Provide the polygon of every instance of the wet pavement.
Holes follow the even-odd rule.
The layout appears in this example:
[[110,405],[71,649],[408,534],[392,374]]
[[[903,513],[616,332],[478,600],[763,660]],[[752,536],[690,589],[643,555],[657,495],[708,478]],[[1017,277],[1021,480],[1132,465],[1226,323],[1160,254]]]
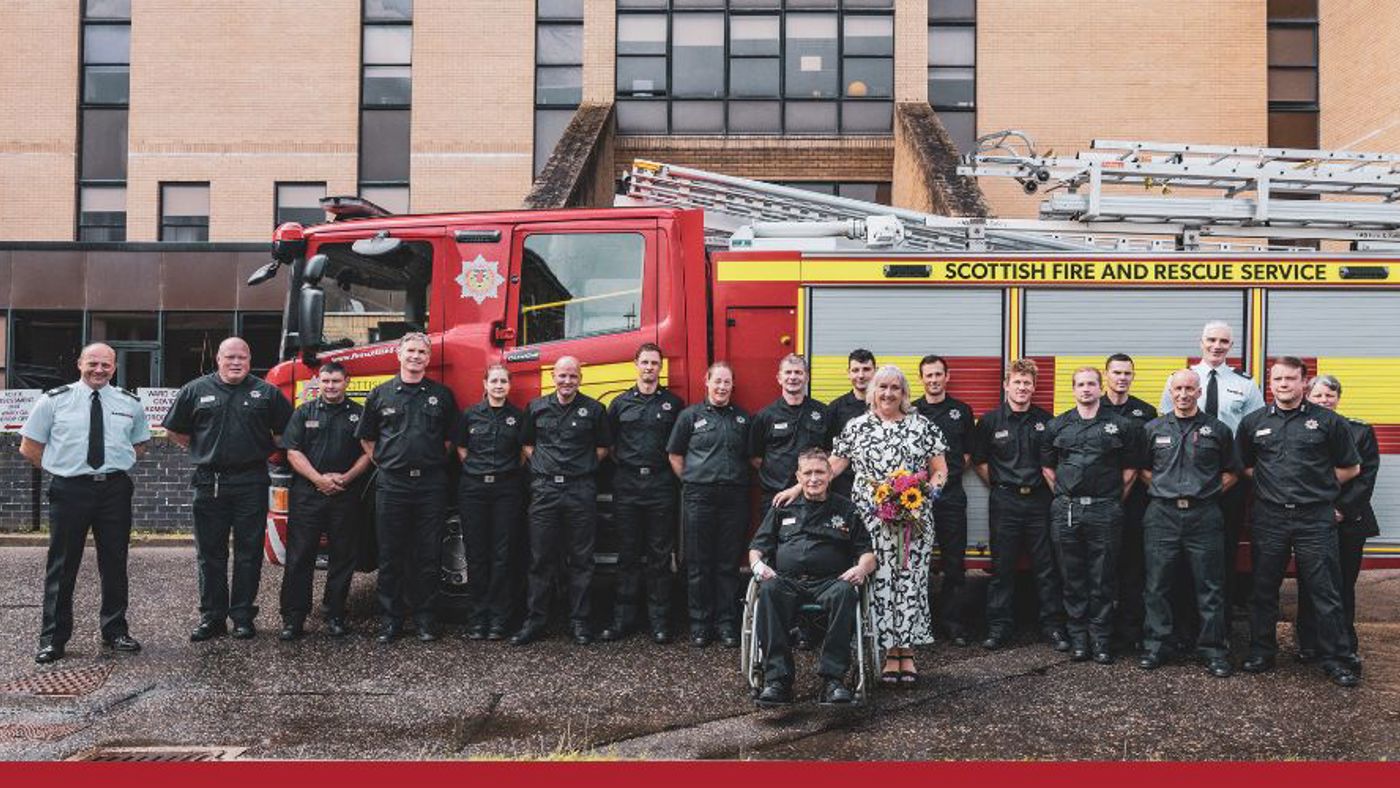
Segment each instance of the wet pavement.
[[[735,650],[655,644],[635,636],[621,643],[577,648],[559,636],[525,648],[467,640],[461,628],[449,627],[441,641],[425,645],[409,638],[387,647],[374,643],[373,575],[357,576],[350,606],[355,633],[343,641],[326,637],[313,617],[306,639],[287,645],[276,640],[276,601],[281,568],[264,568],[258,638],[189,644],[187,632],[196,622],[193,550],[182,546],[133,548],[131,630],[146,648],[138,655],[115,655],[103,649],[96,635],[97,578],[90,548],[79,580],[75,634],[66,659],[45,668],[32,663],[40,620],[43,548],[0,547],[0,686],[33,679],[87,693],[63,697],[26,694],[35,686],[0,688],[0,759],[64,759],[105,747],[177,746],[237,748],[240,758],[462,759],[594,756],[607,758],[1026,759],[1394,759],[1400,756],[1400,571],[1365,572],[1358,589],[1365,681],[1352,691],[1327,684],[1317,667],[1293,664],[1291,625],[1280,624],[1280,668],[1269,675],[1211,679],[1195,664],[1176,664],[1145,674],[1123,658],[1109,667],[1075,663],[1028,638],[998,653],[939,644],[919,654],[923,680],[916,688],[877,692],[870,703],[843,711],[817,707],[813,655],[799,655],[799,704],[782,711],[755,711],[738,671]],[[1244,629],[1236,628],[1236,656],[1242,653]],[[1292,583],[1284,590],[1291,611]]]

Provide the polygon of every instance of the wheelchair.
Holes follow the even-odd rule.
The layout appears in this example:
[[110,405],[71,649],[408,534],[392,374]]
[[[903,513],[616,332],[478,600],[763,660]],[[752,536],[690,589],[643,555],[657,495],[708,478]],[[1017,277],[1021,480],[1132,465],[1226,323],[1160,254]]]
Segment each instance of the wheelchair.
[[[851,687],[857,703],[864,702],[872,689],[878,684],[877,672],[882,663],[880,644],[870,601],[869,580],[859,587],[859,598],[852,647],[856,656],[852,662],[853,674]],[[764,670],[765,652],[757,633],[758,609],[760,602],[760,582],[755,578],[751,578],[746,591],[740,631],[740,668],[749,688],[751,697],[757,697],[764,685]],[[821,623],[824,630],[824,610],[819,604],[804,604],[799,608],[798,619]]]

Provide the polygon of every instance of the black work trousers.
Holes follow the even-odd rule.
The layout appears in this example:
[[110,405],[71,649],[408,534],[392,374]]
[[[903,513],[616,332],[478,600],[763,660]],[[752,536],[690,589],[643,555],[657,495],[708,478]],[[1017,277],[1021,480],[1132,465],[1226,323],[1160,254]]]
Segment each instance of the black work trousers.
[[1019,560],[1023,552],[1029,554],[1039,604],[1038,621],[1042,634],[1062,627],[1064,615],[1064,600],[1050,533],[1049,517],[1050,495],[1047,489],[1041,487],[1022,495],[1018,489],[993,486],[989,499],[989,513],[992,577],[988,588],[986,614],[988,637],[1009,638],[1014,632],[1014,592]]
[[759,607],[756,619],[756,634],[764,651],[765,680],[790,686],[795,672],[788,638],[802,604],[819,604],[825,612],[827,625],[819,660],[818,674],[827,679],[843,680],[850,666],[850,656],[860,596],[857,587],[839,578],[789,578],[781,574],[759,583]]
[[1250,655],[1273,658],[1278,651],[1276,630],[1279,614],[1279,592],[1290,558],[1296,561],[1300,598],[1305,594],[1312,609],[1317,653],[1324,663],[1335,664],[1346,658],[1350,652],[1340,588],[1342,581],[1337,538],[1330,504],[1298,506],[1291,509],[1256,500],[1251,521],[1253,565],[1253,587],[1250,604]]
[[1228,652],[1228,630],[1224,596],[1225,570],[1222,532],[1223,518],[1217,500],[1187,500],[1185,509],[1174,499],[1153,498],[1149,504],[1144,517],[1144,537],[1146,550],[1145,613],[1144,649],[1150,653],[1160,653],[1166,648],[1176,625],[1173,592],[1179,581],[1183,562],[1189,565],[1199,630],[1195,637],[1196,653],[1204,659],[1225,658]]
[[666,630],[671,598],[671,557],[674,550],[677,524],[676,505],[676,483],[673,475],[665,471],[656,471],[643,476],[638,469],[619,467],[614,478],[614,522],[618,543],[618,574],[613,618],[614,628],[626,631],[636,624],[644,584],[647,619],[653,630]]
[[513,564],[514,548],[520,540],[525,491],[523,474],[517,471],[509,474],[484,476],[463,474],[458,483],[458,499],[465,543],[469,589],[474,605],[471,623],[504,630],[515,615],[521,579]]
[[73,625],[73,597],[88,531],[93,531],[101,586],[100,635],[107,640],[129,633],[126,615],[128,603],[127,555],[132,521],[131,504],[134,483],[125,473],[110,473],[100,483],[89,477],[53,477],[49,487],[50,529],[46,568],[40,645],[63,647],[71,637]]
[[[199,582],[201,620],[219,623],[229,617],[236,625],[252,625],[258,612],[256,602],[263,560],[263,542],[266,523],[268,485],[263,483],[232,485],[196,485],[193,511]],[[231,585],[228,571],[230,534],[233,548],[233,566]]]
[[1124,504],[1124,512],[1121,543],[1117,568],[1118,588],[1117,611],[1117,632],[1122,643],[1129,644],[1142,641],[1144,637],[1145,546],[1144,518],[1148,503],[1148,497],[1142,484],[1136,482]]
[[[1340,592],[1344,611],[1347,638],[1350,645],[1348,656],[1355,657],[1359,651],[1359,643],[1354,626],[1355,614],[1355,585],[1358,578],[1363,558],[1366,536],[1360,533],[1335,528],[1337,537],[1341,580]],[[1300,578],[1296,632],[1299,649],[1318,652],[1316,616],[1311,605],[1311,596],[1307,591],[1305,582]]]
[[562,567],[567,572],[570,618],[574,626],[587,626],[590,610],[590,591],[594,567],[597,486],[595,478],[590,475],[581,477],[535,476],[531,483],[531,500],[529,514],[530,567],[528,581],[528,614],[530,621],[543,625],[548,619],[552,597],[552,586]]
[[1227,629],[1233,619],[1232,606],[1249,604],[1251,589],[1249,574],[1237,570],[1237,559],[1246,517],[1246,504],[1252,484],[1250,479],[1242,476],[1235,485],[1221,494],[1220,503],[1224,526],[1223,542],[1226,577],[1225,593]]
[[434,479],[416,487],[382,484],[383,473],[376,494],[376,531],[379,553],[377,592],[382,615],[386,623],[401,623],[411,613],[419,626],[430,626],[436,623],[436,608],[441,581],[441,552],[447,512],[447,489],[440,479]]
[[715,628],[724,633],[737,633],[737,614],[740,574],[739,570],[749,516],[748,488],[740,485],[710,484],[685,484],[683,490],[683,512],[685,536],[689,618],[692,635],[705,635]]
[[330,618],[345,617],[347,599],[354,572],[360,528],[363,487],[358,484],[334,496],[325,495],[298,479],[290,492],[290,505],[287,530],[286,558],[280,597],[281,616],[285,623],[302,623],[310,615],[314,573],[321,537],[325,535],[328,545],[328,561],[324,597]]
[[1085,498],[1057,496],[1051,505],[1052,533],[1063,585],[1067,635],[1076,647],[1108,648],[1112,637],[1117,594],[1116,569],[1121,537],[1123,506],[1119,498]]
[[965,636],[969,630],[965,561],[967,541],[967,503],[965,495],[960,490],[955,496],[938,500],[933,505],[934,530],[939,552],[939,568],[942,579],[935,607],[941,625],[950,637]]

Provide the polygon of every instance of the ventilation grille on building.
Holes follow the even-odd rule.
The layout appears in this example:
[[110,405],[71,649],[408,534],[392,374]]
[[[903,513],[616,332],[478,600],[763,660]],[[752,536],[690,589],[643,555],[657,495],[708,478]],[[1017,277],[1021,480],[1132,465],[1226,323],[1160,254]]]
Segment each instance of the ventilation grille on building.
[[84,667],[41,672],[15,679],[0,686],[0,693],[69,697],[89,694],[102,686],[112,673],[113,665],[109,663],[99,663]]
[[99,747],[74,755],[68,761],[105,762],[194,762],[227,761],[238,758],[247,748],[236,747],[155,746],[146,747]]

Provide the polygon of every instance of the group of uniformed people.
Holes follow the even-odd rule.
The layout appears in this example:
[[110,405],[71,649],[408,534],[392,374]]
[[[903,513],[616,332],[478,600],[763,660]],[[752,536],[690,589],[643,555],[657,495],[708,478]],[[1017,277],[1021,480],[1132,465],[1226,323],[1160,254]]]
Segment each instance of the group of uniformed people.
[[[250,348],[236,336],[219,345],[216,371],[183,386],[163,423],[172,440],[190,449],[201,616],[189,639],[253,638],[269,480],[265,461],[281,440],[293,472],[280,638],[300,638],[311,609],[312,572],[323,533],[330,546],[326,632],[347,635],[345,608],[370,469],[374,465],[380,643],[400,638],[411,616],[418,640],[437,639],[436,601],[453,461],[461,465],[457,488],[474,606],[467,636],[524,645],[544,635],[557,580],[567,593],[571,637],[582,646],[592,641],[590,601],[599,465],[611,452],[619,563],[616,603],[601,638],[613,641],[644,625],[657,643],[669,642],[670,577],[677,506],[683,514],[690,641],[738,646],[739,566],[749,519],[749,481],[756,470],[764,503],[799,479],[799,456],[810,462],[865,406],[876,358],[862,349],[847,358],[851,391],[826,406],[809,396],[806,360],[791,354],[778,364],[779,398],[752,417],[733,403],[734,371],[722,361],[706,370],[706,398],[688,407],[660,384],[662,349],[648,342],[636,351],[637,383],[606,406],[580,392],[581,364],[566,356],[552,366],[553,389],[520,410],[509,403],[510,374],[501,364],[485,370],[483,400],[460,412],[451,390],[426,376],[432,348],[426,335],[412,333],[398,341],[399,374],[372,390],[362,406],[346,397],[348,372],[334,361],[319,368],[317,397],[296,408],[274,387],[250,373]],[[1308,383],[1302,361],[1283,356],[1269,370],[1273,403],[1265,407],[1257,385],[1224,364],[1232,343],[1229,325],[1212,322],[1203,329],[1201,363],[1172,374],[1158,409],[1131,395],[1133,360],[1122,353],[1073,373],[1074,408],[1054,417],[1031,403],[1038,377],[1034,361],[1016,359],[1005,370],[1003,403],[977,420],[967,405],[947,394],[951,365],[936,354],[920,360],[924,394],[915,405],[945,436],[949,477],[933,509],[941,560],[940,620],[955,645],[969,646],[976,628],[965,591],[966,505],[961,472],[968,466],[990,487],[992,578],[987,597],[985,648],[1001,648],[1013,634],[1012,598],[1017,562],[1028,552],[1040,604],[1039,627],[1053,645],[1076,660],[1113,661],[1115,644],[1143,650],[1138,666],[1152,669],[1192,647],[1215,676],[1227,676],[1230,585],[1247,480],[1253,483],[1249,672],[1273,668],[1279,586],[1291,554],[1300,576],[1299,658],[1320,661],[1333,682],[1353,686],[1359,677],[1352,590],[1365,538],[1377,531],[1368,503],[1379,460],[1373,430],[1333,413],[1342,385],[1327,375]],[[138,399],[108,384],[116,367],[113,349],[97,343],[82,350],[79,382],[46,392],[24,426],[21,452],[54,475],[40,664],[61,659],[72,629],[72,593],[86,532],[94,530],[102,579],[102,637],[114,650],[139,651],[126,623],[126,547],[131,525],[131,468],[150,436]],[[839,575],[852,584],[870,573],[860,525],[837,530],[854,563]],[[848,472],[803,505],[850,518]],[[771,557],[800,532],[766,523],[751,549]],[[519,519],[528,509],[528,550],[523,624],[509,631],[520,614]]]

